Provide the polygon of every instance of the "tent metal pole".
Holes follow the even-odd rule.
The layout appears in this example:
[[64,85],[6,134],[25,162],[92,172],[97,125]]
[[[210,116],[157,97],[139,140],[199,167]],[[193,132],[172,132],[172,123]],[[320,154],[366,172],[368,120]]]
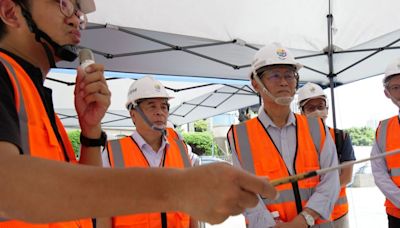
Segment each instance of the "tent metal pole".
[[328,41],[327,54],[329,66],[329,72],[328,76],[330,83],[331,99],[333,119],[333,128],[336,128],[336,113],[335,106],[334,87],[335,87],[334,82],[334,78],[336,75],[334,74],[333,57],[333,32],[332,34],[333,28],[332,29],[333,21],[333,16],[331,12],[331,1],[329,1],[329,14],[327,15],[328,31]]

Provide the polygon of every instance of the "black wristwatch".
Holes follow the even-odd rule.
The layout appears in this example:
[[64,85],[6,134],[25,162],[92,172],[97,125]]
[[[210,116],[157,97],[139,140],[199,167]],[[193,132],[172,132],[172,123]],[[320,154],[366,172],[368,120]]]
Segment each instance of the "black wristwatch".
[[101,146],[105,147],[107,139],[107,136],[105,132],[103,131],[102,130],[100,138],[94,139],[88,138],[83,135],[81,131],[80,136],[80,141],[81,145],[85,146],[86,147],[97,147]]

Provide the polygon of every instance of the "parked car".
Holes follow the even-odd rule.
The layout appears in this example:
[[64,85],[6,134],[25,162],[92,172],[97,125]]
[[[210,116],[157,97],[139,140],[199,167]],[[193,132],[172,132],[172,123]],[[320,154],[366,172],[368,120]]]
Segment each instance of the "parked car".
[[216,157],[210,156],[200,156],[200,165],[204,165],[217,162],[223,162],[228,163],[228,162],[222,159]]

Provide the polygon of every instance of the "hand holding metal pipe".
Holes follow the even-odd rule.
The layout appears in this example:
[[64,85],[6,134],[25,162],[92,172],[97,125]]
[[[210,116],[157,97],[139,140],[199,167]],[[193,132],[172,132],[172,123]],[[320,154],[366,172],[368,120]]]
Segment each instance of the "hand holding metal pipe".
[[276,186],[289,183],[297,182],[297,181],[313,177],[315,176],[324,174],[332,171],[341,169],[345,167],[351,166],[355,164],[377,159],[386,157],[387,156],[391,156],[400,153],[400,149],[396,149],[391,151],[385,152],[379,155],[373,156],[368,158],[357,160],[352,162],[348,162],[336,166],[308,172],[290,176],[288,177],[272,180],[271,183],[274,186]]

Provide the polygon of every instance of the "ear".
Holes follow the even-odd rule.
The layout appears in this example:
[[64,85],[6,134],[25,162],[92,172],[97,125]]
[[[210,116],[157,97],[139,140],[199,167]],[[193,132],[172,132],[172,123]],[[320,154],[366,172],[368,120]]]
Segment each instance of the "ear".
[[260,88],[259,84],[254,80],[256,79],[251,79],[251,82],[252,86],[257,93],[260,93]]
[[134,109],[132,109],[129,111],[131,119],[133,123],[134,125],[136,121],[135,113]]
[[132,109],[129,111],[131,118],[135,118],[134,111],[134,109]]
[[4,24],[5,23],[7,26],[12,27],[19,27],[21,23],[19,18],[22,18],[22,16],[20,17],[17,16],[21,14],[20,11],[19,6],[14,2],[11,0],[0,0],[0,17]]
[[384,91],[385,96],[390,99],[391,99],[391,96],[388,90],[385,88]]

